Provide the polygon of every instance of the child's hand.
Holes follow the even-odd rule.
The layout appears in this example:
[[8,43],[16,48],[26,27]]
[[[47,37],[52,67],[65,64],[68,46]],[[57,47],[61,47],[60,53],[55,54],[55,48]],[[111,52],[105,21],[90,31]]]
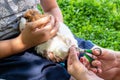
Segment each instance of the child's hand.
[[[55,22],[55,21],[54,17],[50,16],[45,16],[47,17],[40,18],[39,20],[32,22],[27,23],[25,28],[18,37],[21,42],[21,46],[23,46],[29,48],[37,45],[41,43],[46,41],[54,36],[58,30],[58,26],[56,25],[59,23]],[[42,28],[40,29],[38,28],[44,24],[47,24]]]

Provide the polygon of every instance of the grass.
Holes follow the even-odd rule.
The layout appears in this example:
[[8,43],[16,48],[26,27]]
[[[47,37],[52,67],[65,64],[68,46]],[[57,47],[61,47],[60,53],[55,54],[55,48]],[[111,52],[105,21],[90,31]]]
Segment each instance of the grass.
[[[71,30],[77,37],[87,39],[85,40],[90,40],[96,44],[102,47],[107,48],[113,49],[115,50],[119,50],[120,52],[120,0],[57,0],[59,6],[62,12],[64,18],[64,22]],[[37,7],[41,10],[40,6]]]
[[120,0],[57,0],[58,3],[62,12],[64,19],[64,23],[69,26],[73,33],[78,37],[83,38],[87,40],[90,40],[96,44],[105,48],[108,48],[116,50],[120,50]]

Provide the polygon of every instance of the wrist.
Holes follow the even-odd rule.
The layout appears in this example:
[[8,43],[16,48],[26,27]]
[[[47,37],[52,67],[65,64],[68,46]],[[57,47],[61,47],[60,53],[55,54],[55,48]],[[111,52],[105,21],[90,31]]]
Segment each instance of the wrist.
[[24,43],[22,38],[20,34],[19,36],[14,39],[13,41],[14,45],[12,46],[16,46],[17,44],[17,49],[15,50],[22,51],[23,51],[29,48],[30,48],[30,46]]

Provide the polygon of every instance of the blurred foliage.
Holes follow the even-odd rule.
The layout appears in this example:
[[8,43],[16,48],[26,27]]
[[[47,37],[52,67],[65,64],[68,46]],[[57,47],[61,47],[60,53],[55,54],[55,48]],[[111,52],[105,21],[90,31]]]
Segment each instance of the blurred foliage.
[[[97,45],[101,46],[105,48],[111,48],[109,49],[119,50],[120,52],[120,0],[57,0],[59,6],[62,12],[64,20],[64,22],[71,30],[77,37],[86,39],[87,40],[91,40],[93,42]],[[38,7],[41,11],[42,10],[39,4]]]
[[64,19],[64,23],[68,26],[69,26],[73,33],[78,37],[83,38],[87,40],[90,40],[96,44],[105,48],[108,48],[116,50],[120,50],[120,0],[57,0],[58,3],[63,15]]

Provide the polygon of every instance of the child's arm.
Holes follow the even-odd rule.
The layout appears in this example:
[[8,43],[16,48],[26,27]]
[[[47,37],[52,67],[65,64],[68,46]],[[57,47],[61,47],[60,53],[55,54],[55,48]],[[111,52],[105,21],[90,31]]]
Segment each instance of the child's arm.
[[41,5],[43,10],[44,10],[45,13],[48,13],[54,16],[54,17],[59,19],[59,21],[63,22],[63,18],[62,13],[56,1],[57,0],[40,0]]
[[45,18],[42,18],[36,21],[32,22],[26,24],[26,26],[19,36],[13,39],[6,40],[0,41],[0,58],[8,57],[8,56],[16,54],[23,51],[27,49],[35,46],[41,43],[46,41],[55,35],[58,29],[58,26],[53,26],[51,23],[52,20],[48,23],[47,24],[44,28],[40,29],[39,30],[39,26],[40,26],[49,20],[49,16],[48,18],[44,17]]

